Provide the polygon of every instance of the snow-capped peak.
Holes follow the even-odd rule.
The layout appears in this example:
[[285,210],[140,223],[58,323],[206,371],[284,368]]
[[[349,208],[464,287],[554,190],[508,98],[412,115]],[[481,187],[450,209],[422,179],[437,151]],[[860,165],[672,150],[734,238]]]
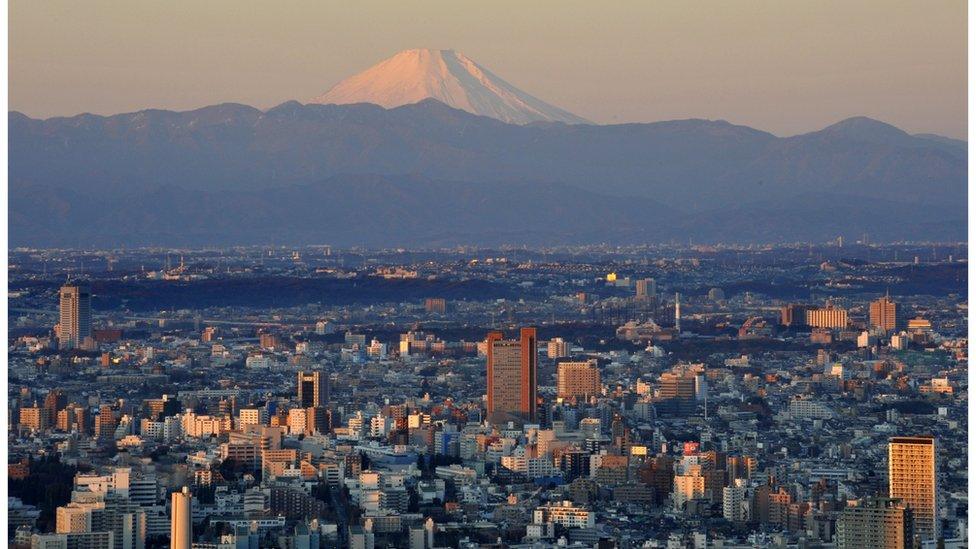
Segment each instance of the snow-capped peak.
[[491,117],[508,123],[523,124],[540,121],[563,122],[573,124],[590,123],[584,119],[546,103],[516,88],[462,54],[451,50],[412,49],[402,51],[364,71],[340,82],[324,94],[311,100],[310,103],[325,104],[371,103],[390,108],[415,103],[431,97],[452,107],[476,114]]

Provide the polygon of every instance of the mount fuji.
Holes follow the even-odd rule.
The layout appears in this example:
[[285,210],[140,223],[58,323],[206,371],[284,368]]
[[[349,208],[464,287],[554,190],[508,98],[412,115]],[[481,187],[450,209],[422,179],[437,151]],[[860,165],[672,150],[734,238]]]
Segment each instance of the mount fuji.
[[388,109],[415,103],[432,98],[454,108],[474,114],[493,118],[511,124],[528,124],[534,122],[561,122],[569,124],[588,124],[587,120],[554,106],[518,89],[464,55],[453,50],[412,49],[402,51],[364,71],[340,82],[323,94],[309,101],[314,104],[339,104],[372,103]]

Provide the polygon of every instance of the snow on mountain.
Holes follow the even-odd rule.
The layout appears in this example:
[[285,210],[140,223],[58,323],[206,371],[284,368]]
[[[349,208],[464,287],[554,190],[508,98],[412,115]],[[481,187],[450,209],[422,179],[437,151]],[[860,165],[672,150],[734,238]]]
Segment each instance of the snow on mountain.
[[586,124],[587,120],[544,102],[518,89],[460,53],[450,50],[414,49],[402,51],[364,71],[340,82],[324,94],[309,101],[315,104],[337,104],[370,103],[389,108],[416,103],[429,98],[438,100],[454,108],[515,124],[525,124],[541,121]]

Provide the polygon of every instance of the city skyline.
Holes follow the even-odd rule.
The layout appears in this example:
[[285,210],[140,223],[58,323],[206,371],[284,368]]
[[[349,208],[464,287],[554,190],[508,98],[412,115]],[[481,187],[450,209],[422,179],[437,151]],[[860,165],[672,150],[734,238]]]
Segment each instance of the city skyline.
[[[844,549],[873,544],[903,548],[924,540],[957,549],[965,545],[965,416],[968,408],[965,297],[966,248],[958,245],[830,244],[750,247],[606,246],[548,249],[377,250],[290,246],[215,249],[11,250],[10,442],[11,544],[25,549],[67,545],[151,547],[226,543],[260,545],[262,539],[315,548],[401,546],[418,549],[497,542],[559,548],[571,539],[667,543],[683,549],[703,544],[829,544]],[[62,298],[72,318],[76,299],[62,289],[67,277],[89,291],[91,332],[84,346],[63,348],[58,340]],[[37,484],[51,485],[52,499],[38,498]],[[858,286],[831,283],[842,276]],[[86,274],[73,272],[82,257]]]
[[473,4],[443,1],[287,2],[11,2],[8,18],[6,401],[7,544],[14,549],[487,549],[779,548],[784,549],[963,549],[970,546],[969,284],[968,5],[957,0],[587,2],[580,0]]

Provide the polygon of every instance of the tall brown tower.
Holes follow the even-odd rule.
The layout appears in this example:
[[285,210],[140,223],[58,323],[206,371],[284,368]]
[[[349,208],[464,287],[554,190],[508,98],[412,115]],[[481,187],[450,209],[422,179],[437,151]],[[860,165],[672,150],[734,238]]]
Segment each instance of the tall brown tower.
[[869,311],[869,320],[871,327],[880,329],[887,333],[895,330],[898,324],[898,318],[899,306],[886,295],[870,304]]
[[520,330],[519,340],[505,340],[501,332],[493,331],[487,335],[487,379],[488,419],[493,423],[502,423],[515,420],[532,423],[536,421],[537,381],[537,334],[535,328],[527,327]]
[[68,283],[60,289],[60,320],[58,336],[59,347],[65,349],[72,349],[81,348],[87,339],[92,336],[91,288],[87,285]]

